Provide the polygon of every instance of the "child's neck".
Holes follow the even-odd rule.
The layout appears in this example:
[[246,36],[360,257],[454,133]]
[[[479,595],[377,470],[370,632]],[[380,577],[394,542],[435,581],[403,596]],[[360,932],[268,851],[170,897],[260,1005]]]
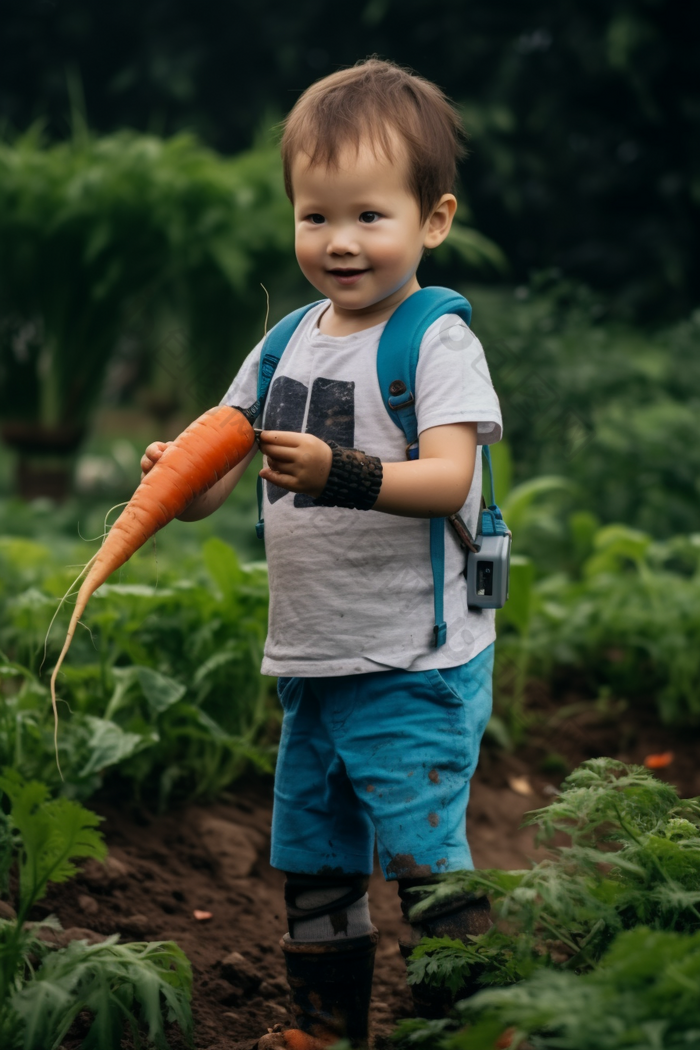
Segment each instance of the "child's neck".
[[379,302],[360,309],[348,309],[332,301],[328,308],[323,313],[318,322],[318,327],[323,334],[340,337],[360,332],[385,322],[403,301],[420,288],[415,276],[394,293]]

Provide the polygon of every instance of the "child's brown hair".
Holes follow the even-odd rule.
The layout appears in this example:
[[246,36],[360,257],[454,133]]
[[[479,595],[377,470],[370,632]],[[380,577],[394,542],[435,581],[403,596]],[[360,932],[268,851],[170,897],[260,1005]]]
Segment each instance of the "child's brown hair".
[[358,149],[363,136],[368,135],[374,150],[378,145],[389,159],[393,159],[392,133],[397,133],[405,145],[408,161],[408,189],[418,201],[422,223],[426,220],[442,195],[453,190],[456,174],[456,161],[465,154],[463,142],[465,134],[459,115],[442,91],[434,84],[393,63],[373,57],[317,81],[303,93],[285,121],[281,146],[286,194],[293,203],[291,168],[297,154],[306,153],[310,165],[322,164],[336,168],[341,149],[348,144]]

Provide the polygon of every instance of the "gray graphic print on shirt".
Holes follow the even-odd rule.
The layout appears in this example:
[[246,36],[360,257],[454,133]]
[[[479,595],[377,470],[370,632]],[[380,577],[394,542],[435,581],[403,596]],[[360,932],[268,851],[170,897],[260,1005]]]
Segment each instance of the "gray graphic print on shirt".
[[[304,432],[311,434],[325,441],[332,440],[342,447],[354,448],[355,412],[355,383],[318,377],[313,382]],[[272,383],[265,418],[265,429],[302,432],[308,393],[308,389],[304,384],[285,376],[280,376]],[[288,494],[286,490],[267,481],[266,488],[269,503],[274,503]],[[294,506],[300,508],[315,507],[313,499],[306,494],[296,493],[294,499]]]

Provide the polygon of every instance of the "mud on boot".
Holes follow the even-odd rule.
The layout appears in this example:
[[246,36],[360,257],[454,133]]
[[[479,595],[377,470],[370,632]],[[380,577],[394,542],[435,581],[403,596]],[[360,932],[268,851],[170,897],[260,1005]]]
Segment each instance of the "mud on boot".
[[[398,944],[403,957],[406,961],[422,937],[449,937],[467,942],[470,937],[486,933],[493,925],[490,915],[490,904],[486,897],[477,898],[458,892],[454,897],[424,911],[415,920],[411,921],[411,911],[421,898],[414,890],[422,885],[434,884],[440,880],[437,876],[423,878],[399,880],[399,893],[402,903],[402,911],[410,926]],[[409,986],[416,1015],[427,1019],[445,1018],[456,1001],[470,997],[482,988],[478,982],[479,972],[473,969],[456,993],[444,987],[432,986],[424,982]]]
[[369,1050],[369,1012],[374,962],[379,933],[374,928],[372,933],[361,937],[321,942],[294,941],[287,933],[280,942],[284,954],[290,991],[290,1004],[294,1028],[278,1025],[258,1041],[258,1050],[324,1050],[345,1037],[356,1050]]

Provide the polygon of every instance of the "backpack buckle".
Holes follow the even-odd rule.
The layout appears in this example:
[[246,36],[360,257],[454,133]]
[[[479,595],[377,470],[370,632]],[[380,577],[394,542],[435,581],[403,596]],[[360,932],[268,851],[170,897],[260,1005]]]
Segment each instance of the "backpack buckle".
[[390,408],[395,411],[413,404],[415,400],[413,394],[407,387],[403,380],[394,380],[389,387],[389,395],[387,402]]
[[403,394],[398,396],[391,396],[387,399],[390,408],[395,411],[415,403],[415,399],[413,394],[411,391],[407,391]]

